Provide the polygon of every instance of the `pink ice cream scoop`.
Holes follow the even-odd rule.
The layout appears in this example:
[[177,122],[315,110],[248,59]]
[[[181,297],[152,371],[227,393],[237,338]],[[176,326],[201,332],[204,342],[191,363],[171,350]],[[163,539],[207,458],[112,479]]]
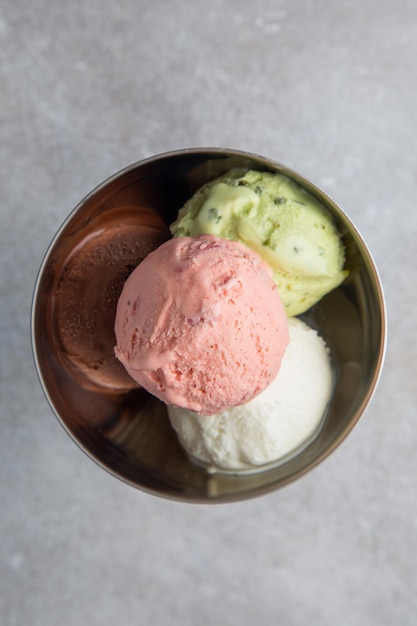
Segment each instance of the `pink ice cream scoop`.
[[164,243],[144,259],[127,279],[118,302],[115,325],[116,341],[115,353],[133,379],[165,403],[208,415],[248,402],[271,383],[277,375],[289,339],[287,319],[271,272],[258,255],[239,243],[208,235],[197,237],[178,237]]

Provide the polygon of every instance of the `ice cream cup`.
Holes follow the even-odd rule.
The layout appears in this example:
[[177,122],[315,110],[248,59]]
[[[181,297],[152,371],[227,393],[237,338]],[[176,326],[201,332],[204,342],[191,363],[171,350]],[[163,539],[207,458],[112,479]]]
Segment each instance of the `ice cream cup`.
[[[191,503],[214,503],[238,501],[269,493],[288,484],[314,468],[338,447],[362,416],[375,390],[383,364],[386,340],[386,314],[382,287],[372,256],[358,231],[340,207],[324,192],[297,172],[267,158],[237,150],[217,148],[192,148],[161,154],[131,165],[107,179],[79,203],[58,231],[43,260],[35,287],[32,311],[32,342],[36,369],[47,400],[65,430],[88,456],[113,475],[133,486],[157,496]],[[190,461],[170,426],[165,405],[140,388],[121,382],[117,373],[112,383],[113,362],[106,370],[106,380],[102,382],[80,366],[76,355],[67,355],[61,336],[57,312],[62,278],[75,255],[88,244],[94,243],[104,231],[110,234],[117,223],[129,229],[130,222],[159,229],[162,220],[168,225],[176,218],[178,210],[199,187],[234,167],[278,172],[292,179],[323,203],[335,220],[343,239],[349,276],[342,285],[326,296],[304,316],[310,325],[317,329],[329,346],[334,370],[334,389],[322,427],[306,446],[277,464],[244,473],[212,473]],[[78,281],[72,281],[71,301],[76,300],[81,314],[85,305],[86,285],[77,292]],[[98,270],[105,284],[107,255],[98,255],[104,261]],[[108,337],[102,338],[109,344],[113,341],[112,331],[107,329]],[[109,288],[114,295],[113,283]]]

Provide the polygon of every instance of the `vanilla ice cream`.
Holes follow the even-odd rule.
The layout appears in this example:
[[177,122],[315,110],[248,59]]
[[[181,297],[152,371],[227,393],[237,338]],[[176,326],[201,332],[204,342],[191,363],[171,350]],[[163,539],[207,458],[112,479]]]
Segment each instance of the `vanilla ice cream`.
[[191,411],[168,406],[169,418],[180,442],[192,459],[216,469],[234,471],[247,470],[275,462],[289,455],[311,440],[324,419],[332,388],[332,373],[328,349],[318,333],[298,318],[290,318],[289,323],[290,340],[281,364],[280,372],[270,386],[248,403],[211,416],[201,415]]

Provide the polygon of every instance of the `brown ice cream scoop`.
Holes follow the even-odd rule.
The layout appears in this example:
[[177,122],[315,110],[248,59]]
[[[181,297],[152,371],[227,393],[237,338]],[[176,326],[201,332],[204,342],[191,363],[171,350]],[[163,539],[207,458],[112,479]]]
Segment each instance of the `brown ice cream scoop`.
[[153,250],[169,238],[170,234],[164,221],[151,211],[137,211],[137,207],[123,207],[103,215],[96,221],[87,225],[62,267],[57,283],[54,307],[56,338],[61,345],[61,358],[66,369],[85,388],[106,388],[110,391],[131,389],[138,386],[130,377],[114,355],[115,336],[114,325],[117,302],[125,281],[136,266]]

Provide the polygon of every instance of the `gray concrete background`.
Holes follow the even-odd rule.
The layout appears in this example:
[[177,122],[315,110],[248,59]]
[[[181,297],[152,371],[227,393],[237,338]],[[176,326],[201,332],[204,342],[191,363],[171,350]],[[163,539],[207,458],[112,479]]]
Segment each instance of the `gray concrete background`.
[[[324,0],[192,1],[180,0],[76,0],[67,3],[42,0],[0,0],[0,171],[1,401],[0,444],[0,623],[4,626],[107,626],[111,624],[187,625],[285,624],[291,625],[415,625],[417,610],[415,559],[417,550],[416,293],[413,272],[417,262],[415,197],[417,178],[417,5],[415,0]],[[345,443],[314,472],[275,494],[240,504],[209,507],[168,502],[136,491],[103,472],[75,446],[52,415],[38,383],[31,356],[29,326],[31,298],[36,273],[49,242],[65,217],[84,195],[105,178],[134,161],[167,150],[198,146],[224,146],[257,152],[293,167],[320,185],[341,204],[367,240],[379,268],[387,298],[390,341],[382,380],[370,408]]]

